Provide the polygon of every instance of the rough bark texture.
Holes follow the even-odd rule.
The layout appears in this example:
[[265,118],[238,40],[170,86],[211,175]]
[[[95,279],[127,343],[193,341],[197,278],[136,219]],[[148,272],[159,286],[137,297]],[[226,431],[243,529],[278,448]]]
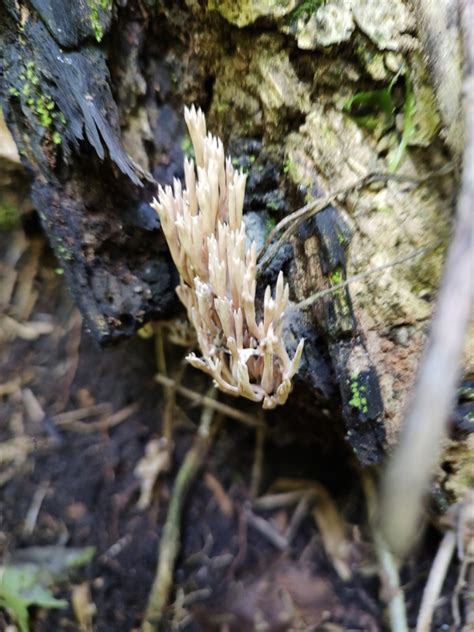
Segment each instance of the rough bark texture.
[[419,179],[421,183],[393,180],[350,192],[308,220],[276,256],[260,280],[263,288],[282,268],[290,281],[293,300],[300,301],[347,278],[427,248],[420,254],[327,295],[308,308],[294,313],[288,328],[288,341],[307,338],[302,369],[289,403],[313,421],[333,416],[362,464],[378,463],[397,434],[424,341],[450,230],[450,217],[457,184],[453,173],[426,180],[427,175],[451,163],[454,143],[444,143],[443,130],[410,3],[399,0],[318,0],[270,2],[259,0],[122,1],[4,0],[0,5],[0,39],[3,51],[1,87],[5,117],[33,179],[33,200],[89,327],[101,343],[126,337],[151,318],[168,318],[178,310],[173,290],[177,282],[150,200],[157,184],[182,176],[182,156],[190,149],[181,117],[184,104],[196,103],[206,110],[210,129],[224,138],[232,156],[249,174],[246,203],[260,240],[277,221],[306,202],[346,186],[369,173],[394,171]]

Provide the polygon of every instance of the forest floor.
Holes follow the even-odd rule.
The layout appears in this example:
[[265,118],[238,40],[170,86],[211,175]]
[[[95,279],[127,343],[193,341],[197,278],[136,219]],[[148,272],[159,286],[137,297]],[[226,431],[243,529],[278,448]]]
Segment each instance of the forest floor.
[[[158,547],[176,475],[195,437],[202,407],[179,394],[171,413],[173,444],[171,468],[156,478],[152,457],[144,461],[145,451],[159,453],[164,392],[153,376],[157,373],[154,339],[137,337],[117,347],[101,350],[84,329],[57,263],[36,226],[26,238],[22,230],[0,234],[3,281],[0,288],[2,350],[0,357],[0,552],[7,563],[21,549],[36,557],[42,546],[66,551],[71,547],[95,547],[92,559],[61,582],[51,582],[53,594],[68,601],[63,609],[30,608],[30,629],[39,632],[74,630],[108,632],[139,630],[155,572]],[[208,631],[284,630],[369,631],[386,629],[386,593],[381,585],[368,522],[362,477],[343,441],[305,423],[295,415],[275,428],[270,420],[256,452],[256,430],[218,413],[218,427],[209,454],[184,503],[181,537],[170,605],[167,610],[163,630]],[[441,537],[432,529],[402,571],[410,627],[414,627],[423,589]],[[445,582],[443,596],[435,612],[433,630],[453,630],[450,598],[459,571],[454,563]],[[180,376],[181,384],[200,394],[207,393],[209,382],[188,367]],[[183,349],[165,343],[169,375],[176,375],[182,365]],[[13,623],[6,611],[0,611],[0,630]],[[222,399],[252,417],[254,410],[234,401]],[[153,488],[148,498],[140,494],[148,482]]]

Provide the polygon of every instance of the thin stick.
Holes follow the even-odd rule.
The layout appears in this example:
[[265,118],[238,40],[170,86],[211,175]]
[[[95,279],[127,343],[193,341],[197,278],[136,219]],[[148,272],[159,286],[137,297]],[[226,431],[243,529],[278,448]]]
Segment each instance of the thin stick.
[[[165,523],[160,541],[157,570],[150,594],[142,627],[142,632],[157,632],[160,628],[165,608],[168,605],[173,583],[173,576],[176,558],[179,552],[181,533],[181,517],[184,504],[190,488],[203,464],[208,453],[212,442],[212,421],[214,413],[214,408],[207,406],[202,411],[200,426],[194,444],[187,453],[176,478],[175,484],[172,494]],[[210,392],[215,393],[215,387]]]
[[308,307],[317,300],[333,293],[353,283],[361,280],[381,271],[397,266],[423,254],[430,252],[440,245],[440,241],[415,250],[409,254],[395,259],[387,263],[354,275],[348,278],[342,282],[325,289],[317,292],[311,295],[297,304],[297,307],[302,308]]
[[301,490],[272,494],[262,496],[255,500],[252,504],[253,509],[260,511],[267,511],[296,504],[309,492],[303,489]]
[[176,392],[197,404],[202,405],[220,412],[226,417],[234,419],[251,427],[260,427],[263,423],[255,417],[242,412],[227,405],[191,390],[181,385],[176,384],[174,380],[161,374],[156,374],[155,379],[159,384],[170,386],[174,385]]
[[[303,222],[326,208],[333,203],[340,197],[344,197],[351,192],[360,190],[371,184],[378,182],[383,182],[394,181],[411,183],[418,186],[436,176],[439,176],[452,170],[452,165],[448,165],[440,169],[421,178],[415,178],[399,174],[381,173],[371,173],[329,194],[323,198],[316,199],[307,204],[288,216],[282,219],[271,231],[258,255],[260,262],[258,272],[260,274],[267,268],[271,260],[280,247],[289,237]],[[285,227],[286,229],[276,243],[271,244],[276,237]]]
[[448,422],[460,374],[465,337],[474,301],[474,291],[472,257],[474,244],[474,2],[464,1],[460,3],[461,22],[464,30],[464,50],[466,55],[464,88],[465,120],[465,144],[462,185],[457,205],[456,225],[450,246],[429,339],[420,367],[415,393],[407,413],[400,441],[390,462],[383,481],[381,511],[382,528],[385,538],[393,550],[400,556],[405,555],[420,531],[424,495],[427,491],[434,467],[439,459],[442,443],[447,431]]
[[424,590],[416,627],[416,632],[429,632],[431,628],[431,623],[433,615],[447,572],[450,563],[456,546],[456,534],[453,530],[449,530],[445,534],[439,547],[431,568],[427,583]]
[[[85,422],[76,420],[72,414],[70,418],[64,416],[68,413],[52,418],[56,426],[72,431],[84,434],[98,432],[103,432],[112,428],[120,424],[133,414],[139,409],[139,405],[135,403],[127,406],[104,418],[91,422]],[[62,417],[58,420],[56,417]],[[77,411],[70,411],[73,413]]]
[[263,518],[254,514],[249,508],[246,512],[246,517],[248,524],[258,531],[272,544],[281,551],[288,549],[288,541],[273,525]]
[[397,563],[378,530],[374,531],[374,541],[377,557],[384,576],[385,585],[389,593],[389,600],[388,604],[391,632],[408,632],[407,617],[403,590],[400,585],[399,575]]
[[88,417],[109,415],[112,411],[112,405],[109,403],[99,403],[94,405],[69,411],[55,415],[51,419],[56,426],[66,425],[72,422],[82,420]]

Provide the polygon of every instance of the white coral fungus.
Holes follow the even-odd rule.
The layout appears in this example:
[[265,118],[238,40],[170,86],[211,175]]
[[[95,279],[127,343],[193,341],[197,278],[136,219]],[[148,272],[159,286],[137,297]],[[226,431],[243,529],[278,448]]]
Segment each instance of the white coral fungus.
[[223,392],[236,396],[241,395],[255,402],[263,401],[263,408],[269,409],[286,402],[291,388],[291,381],[299,367],[304,341],[300,341],[293,359],[289,358],[282,337],[282,317],[288,302],[289,290],[281,272],[278,277],[274,299],[269,285],[264,293],[263,318],[257,323],[255,303],[256,279],[256,242],[247,250],[245,227],[242,220],[246,175],[233,168],[230,158],[225,158],[222,140],[206,133],[206,123],[203,111],[185,107],[185,118],[194,148],[197,170],[193,160],[184,160],[185,190],[176,178],[172,187],[158,187],[158,198],[152,203],[159,215],[172,257],[180,275],[180,284],[176,290],[196,331],[202,357],[198,358],[193,352],[186,358],[193,366],[210,374]]

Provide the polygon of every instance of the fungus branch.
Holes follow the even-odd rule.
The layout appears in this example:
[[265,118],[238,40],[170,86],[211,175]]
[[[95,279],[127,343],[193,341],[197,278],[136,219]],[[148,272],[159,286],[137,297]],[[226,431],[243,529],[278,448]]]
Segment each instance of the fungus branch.
[[266,288],[263,304],[263,317],[258,319],[255,299],[256,287],[256,244],[247,249],[245,229],[242,219],[246,179],[243,173],[234,169],[230,159],[225,157],[221,140],[207,133],[204,113],[192,107],[185,109],[185,118],[194,148],[196,162],[184,159],[185,190],[176,178],[172,187],[158,187],[158,198],[152,203],[158,213],[170,251],[180,276],[177,294],[187,310],[188,316],[195,328],[202,357],[198,357],[192,353],[187,356],[188,362],[212,376],[217,386],[225,393],[236,396],[241,395],[268,408],[285,403],[291,389],[291,381],[298,369],[303,348],[303,339],[299,344],[294,356],[291,360],[283,343],[282,318],[289,299],[289,289],[280,271],[273,299],[270,287]]

